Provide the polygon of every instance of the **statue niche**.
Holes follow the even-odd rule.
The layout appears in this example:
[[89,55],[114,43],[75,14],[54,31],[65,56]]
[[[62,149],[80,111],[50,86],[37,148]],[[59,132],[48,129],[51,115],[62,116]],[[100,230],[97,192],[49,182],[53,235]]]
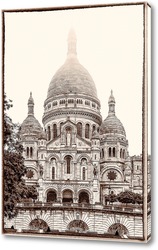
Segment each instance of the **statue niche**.
[[81,163],[82,166],[86,166],[87,164],[87,159],[86,158],[82,158]]
[[69,127],[67,128],[66,129],[66,146],[70,147],[72,143],[72,131],[70,127]]

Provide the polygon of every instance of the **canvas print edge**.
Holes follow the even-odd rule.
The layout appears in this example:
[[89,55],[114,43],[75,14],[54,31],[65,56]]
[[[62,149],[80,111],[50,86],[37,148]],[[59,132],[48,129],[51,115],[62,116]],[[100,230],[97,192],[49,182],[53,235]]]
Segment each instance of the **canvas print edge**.
[[[147,32],[148,30],[148,20],[147,22],[148,17],[147,14],[149,6],[147,3],[140,3],[138,4],[143,4],[144,8],[144,71],[143,86],[143,90],[142,94],[144,98],[143,99],[143,110],[142,108],[143,114],[143,127],[142,125],[143,131],[142,130],[143,138],[143,160],[144,166],[146,166],[144,169],[143,176],[144,186],[144,194],[143,196],[144,200],[143,204],[144,212],[144,221],[143,219],[144,227],[144,241],[142,242],[147,242],[150,237],[147,232],[147,228],[149,221],[147,221],[148,208],[147,205],[147,195],[147,174],[148,176],[147,169],[147,150],[148,152],[147,145],[147,133],[148,135],[147,116],[148,118],[147,112],[148,108],[147,107],[148,85],[147,81],[148,77],[148,64],[147,66],[148,60],[148,51],[149,49]],[[16,11],[14,10],[4,10],[2,11],[3,17],[3,56],[2,72],[4,72],[4,31],[4,16],[5,12]],[[114,240],[109,238],[108,239],[98,238],[93,237],[89,239],[105,240]],[[32,235],[32,236],[43,237],[48,237],[50,236],[46,236],[33,234]],[[21,10],[24,11],[35,11],[35,9],[29,9],[27,10]],[[81,6],[78,8],[89,8],[89,6]],[[11,234],[5,232],[3,225],[2,224],[3,232],[3,233],[7,234]],[[3,76],[3,82],[2,86],[4,89],[4,73]],[[70,9],[71,7],[66,7],[63,9]],[[55,236],[51,235],[50,237],[59,237],[61,236]],[[106,5],[102,6],[97,5],[99,6],[98,7],[106,7]],[[24,236],[24,234],[20,233],[17,234],[20,235]],[[88,239],[86,236],[86,238],[82,237],[80,238],[83,239]],[[37,11],[42,11],[42,9],[37,9]],[[125,239],[121,239],[121,241],[126,241]],[[132,242],[136,241],[137,243],[137,240],[131,240]],[[90,8],[92,7],[96,7],[98,6],[90,6]],[[72,8],[76,9],[76,5],[75,7],[72,7]],[[44,12],[47,9],[43,9]],[[72,238],[76,238],[73,235]],[[125,4],[121,4],[119,5],[123,5]],[[54,8],[50,9],[53,10]],[[64,238],[64,235],[63,237],[60,238]],[[59,9],[61,8],[56,8]],[[3,213],[4,215],[4,210]]]

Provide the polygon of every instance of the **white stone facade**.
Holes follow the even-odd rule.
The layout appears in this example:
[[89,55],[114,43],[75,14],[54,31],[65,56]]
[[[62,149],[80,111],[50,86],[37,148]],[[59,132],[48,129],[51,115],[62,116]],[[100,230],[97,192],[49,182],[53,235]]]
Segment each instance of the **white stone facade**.
[[[76,220],[82,220],[87,226],[87,231],[96,232],[103,234],[109,232],[111,226],[117,223],[125,226],[128,231],[128,236],[133,237],[142,237],[143,232],[141,207],[139,208],[135,215],[125,212],[120,213],[114,207],[108,208],[114,210],[105,210],[105,195],[112,193],[117,194],[123,191],[130,190],[137,193],[142,193],[142,160],[141,156],[130,156],[128,150],[128,143],[124,127],[115,114],[115,101],[112,91],[108,102],[109,112],[107,117],[103,122],[100,110],[100,102],[97,97],[95,85],[91,77],[88,72],[78,61],[76,53],[76,39],[72,30],[68,39],[68,55],[66,61],[53,77],[49,86],[47,98],[44,103],[43,129],[34,116],[34,101],[31,93],[28,103],[28,115],[21,127],[21,141],[25,150],[23,154],[28,171],[25,178],[27,185],[37,185],[39,195],[37,200],[41,206],[41,211],[34,205],[29,204],[24,213],[23,205],[19,206],[19,215],[10,224],[16,224],[16,228],[20,230],[29,230],[30,221],[39,218],[45,221],[51,230],[67,231],[70,222]],[[86,210],[81,207],[87,205]]]

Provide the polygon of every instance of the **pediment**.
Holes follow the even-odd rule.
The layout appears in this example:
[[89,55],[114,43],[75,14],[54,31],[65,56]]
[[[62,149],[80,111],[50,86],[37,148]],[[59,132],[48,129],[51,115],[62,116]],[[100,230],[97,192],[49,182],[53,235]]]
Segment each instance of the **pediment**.
[[60,148],[61,141],[60,137],[61,138],[59,135],[58,137],[54,139],[49,142],[48,141],[47,147],[48,151],[50,149],[57,148],[55,149]]

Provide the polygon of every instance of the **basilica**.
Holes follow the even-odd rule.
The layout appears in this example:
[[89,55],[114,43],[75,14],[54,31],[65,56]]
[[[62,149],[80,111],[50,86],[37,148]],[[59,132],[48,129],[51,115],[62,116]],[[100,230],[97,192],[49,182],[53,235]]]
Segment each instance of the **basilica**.
[[[58,69],[51,80],[48,88],[47,97],[44,103],[44,111],[42,120],[43,127],[35,117],[34,110],[34,100],[31,92],[28,101],[28,113],[26,118],[21,125],[20,132],[20,139],[24,149],[23,155],[25,159],[25,164],[27,168],[25,179],[27,185],[36,185],[38,192],[38,200],[32,202],[17,204],[18,214],[14,221],[15,226],[19,231],[32,230],[38,230],[42,232],[49,228],[50,232],[76,232],[88,234],[93,233],[103,234],[118,233],[125,237],[130,237],[141,238],[143,234],[143,219],[142,206],[124,207],[118,204],[106,204],[105,197],[111,194],[117,195],[128,190],[142,195],[142,174],[143,168],[141,155],[130,156],[128,150],[128,140],[126,136],[125,128],[117,116],[115,109],[116,104],[114,94],[112,90],[107,101],[108,109],[107,117],[103,119],[100,111],[101,105],[97,95],[96,87],[94,82],[88,71],[78,62],[76,47],[77,42],[75,32],[71,29],[68,35],[68,44],[67,57],[64,64]],[[150,174],[148,180],[148,185],[150,185]]]

